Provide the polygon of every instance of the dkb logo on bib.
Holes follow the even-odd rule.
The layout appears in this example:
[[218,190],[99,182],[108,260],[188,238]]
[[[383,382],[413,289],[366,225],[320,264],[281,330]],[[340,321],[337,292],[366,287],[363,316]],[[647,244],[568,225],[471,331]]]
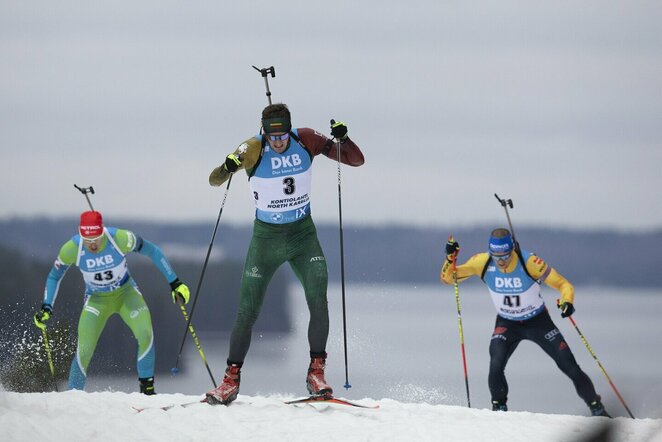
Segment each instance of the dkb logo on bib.
[[522,280],[518,277],[513,278],[509,278],[495,277],[495,288],[522,288]]
[[86,259],[86,264],[88,268],[99,267],[104,267],[104,266],[113,264],[114,261],[112,256],[110,255],[104,255],[106,256],[97,257],[94,259]]
[[289,155],[280,157],[271,157],[271,163],[272,169],[275,169],[298,166],[302,163],[300,156],[298,154]]

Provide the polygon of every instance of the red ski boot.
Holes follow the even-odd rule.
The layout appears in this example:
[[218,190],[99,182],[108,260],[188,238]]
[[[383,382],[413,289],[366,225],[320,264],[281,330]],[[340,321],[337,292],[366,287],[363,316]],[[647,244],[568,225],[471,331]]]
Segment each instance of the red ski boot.
[[324,368],[325,370],[326,353],[323,353],[323,356],[317,356],[311,357],[311,361],[308,370],[306,381],[308,392],[313,396],[325,396],[332,397],[333,393],[332,387],[328,385],[325,379]]
[[227,368],[222,382],[218,387],[206,393],[206,402],[213,405],[221,404],[228,405],[237,398],[240,382],[240,373],[241,367],[235,364],[231,364]]

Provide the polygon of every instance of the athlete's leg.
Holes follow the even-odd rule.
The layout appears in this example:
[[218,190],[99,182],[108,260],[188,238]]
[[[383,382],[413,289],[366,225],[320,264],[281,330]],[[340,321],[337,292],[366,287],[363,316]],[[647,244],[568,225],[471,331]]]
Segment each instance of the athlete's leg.
[[572,381],[579,396],[588,404],[596,400],[597,394],[592,382],[586,373],[582,371],[569,347],[558,329],[554,324],[548,313],[546,311],[531,320],[531,327],[527,329],[527,338],[533,341],[541,347],[555,362],[562,372],[566,374]]
[[285,261],[281,238],[269,231],[269,227],[256,223],[252,239],[248,251],[243,271],[240,290],[240,299],[237,317],[231,335],[228,362],[232,364],[242,364],[249,349],[251,341],[252,329],[260,313],[267,287],[277,268]]
[[294,272],[303,285],[307,304],[310,314],[308,330],[308,337],[311,355],[316,355],[320,356],[325,353],[329,330],[329,319],[327,295],[328,277],[327,264],[314,227],[311,222],[310,226],[306,228],[306,234],[293,243],[297,248],[295,256],[289,261]]
[[497,316],[489,348],[490,358],[490,363],[488,379],[488,383],[493,403],[505,404],[507,402],[508,390],[508,385],[505,374],[505,369],[509,359],[519,344],[521,339],[517,331],[518,328],[516,323]]
[[155,358],[154,337],[150,312],[142,295],[137,287],[129,283],[121,296],[122,303],[119,312],[122,319],[131,330],[137,342],[137,370],[139,378],[151,378],[154,374]]
[[85,386],[87,374],[87,370],[101,334],[109,317],[116,312],[115,307],[114,296],[110,295],[95,295],[87,298],[80,316],[78,326],[78,330],[77,347],[71,365],[68,383],[68,389],[74,389],[83,390]]

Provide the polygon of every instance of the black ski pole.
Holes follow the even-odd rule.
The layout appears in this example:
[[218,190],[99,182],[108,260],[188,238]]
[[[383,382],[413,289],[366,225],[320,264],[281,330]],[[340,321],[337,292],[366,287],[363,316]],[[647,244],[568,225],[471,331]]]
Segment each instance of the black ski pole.
[[[337,170],[338,192],[339,222],[340,261],[341,269],[341,283],[342,305],[343,329],[344,354],[345,370],[345,376],[346,378],[344,388],[348,389],[351,388],[348,378],[348,362],[347,339],[346,299],[345,292],[344,252],[343,220],[342,219],[342,203],[341,180],[341,144],[339,138],[336,145],[337,147]],[[332,119],[329,123],[333,126],[336,122]]]
[[[217,231],[230,186],[233,174],[230,174],[227,185],[213,232],[197,286],[194,296],[190,314],[189,314],[186,327],[180,347],[175,366],[170,370],[175,374],[179,371],[178,366],[185,341],[191,327],[190,327],[198,297],[209,259]],[[206,360],[202,358],[209,372],[214,387],[218,386],[217,385],[212,375]]]
[[266,95],[270,106],[272,103],[271,96],[271,92],[269,88],[268,79],[268,77],[269,73],[273,79],[275,76],[275,70],[274,66],[272,66],[268,68],[257,68],[257,67],[253,65],[252,67],[262,74],[260,75],[264,78],[266,89]]
[[95,194],[94,189],[92,186],[84,188],[80,187],[75,184],[74,183],[74,187],[82,193],[85,197],[91,210],[94,211],[94,209],[91,202],[89,196],[88,198],[88,193]]

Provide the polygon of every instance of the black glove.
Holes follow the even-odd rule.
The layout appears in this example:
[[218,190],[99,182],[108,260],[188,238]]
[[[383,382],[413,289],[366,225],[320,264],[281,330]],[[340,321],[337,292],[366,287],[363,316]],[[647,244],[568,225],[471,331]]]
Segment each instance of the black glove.
[[241,164],[241,158],[238,156],[234,154],[229,154],[226,158],[224,165],[225,169],[229,172],[232,173],[236,172]]
[[40,310],[36,312],[33,318],[35,325],[40,329],[44,330],[46,326],[46,323],[50,318],[52,312],[52,308],[50,304],[43,303]]
[[557,306],[561,311],[561,317],[563,318],[570,317],[575,311],[575,309],[572,303],[568,302],[561,302],[557,301]]
[[347,134],[348,130],[346,125],[342,122],[337,122],[331,118],[330,122],[331,126],[331,136],[340,141],[344,141],[348,138]]
[[451,236],[448,240],[445,246],[445,249],[448,261],[452,262],[455,257],[459,254],[460,247],[458,242],[454,240],[455,239]]

